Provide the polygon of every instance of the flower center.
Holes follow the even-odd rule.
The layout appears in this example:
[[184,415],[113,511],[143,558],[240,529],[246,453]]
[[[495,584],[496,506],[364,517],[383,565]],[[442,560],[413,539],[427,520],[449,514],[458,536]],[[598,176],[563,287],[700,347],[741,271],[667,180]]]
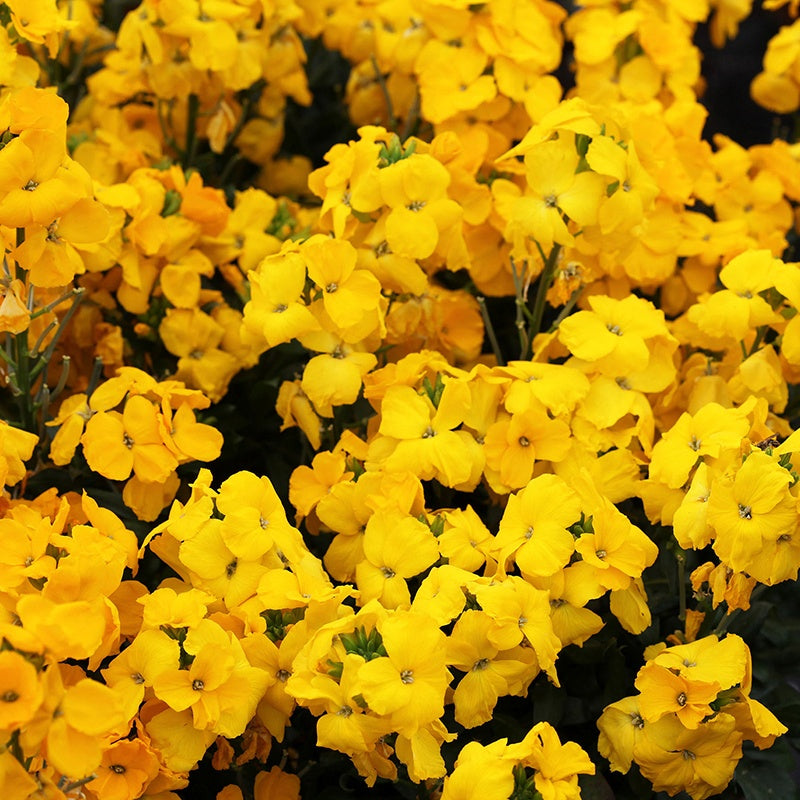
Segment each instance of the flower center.
[[751,507],[739,504],[738,511],[740,518],[747,520],[752,520],[752,514]]
[[413,670],[403,670],[400,675],[401,682],[407,685],[414,683]]
[[16,702],[19,698],[19,694],[11,689],[0,695],[0,700],[7,703]]
[[682,692],[677,696],[676,700],[679,706],[683,707],[687,704],[687,698],[686,693]]
[[518,440],[519,445],[522,447],[526,447],[530,446],[530,440],[525,436],[520,436]]
[[196,679],[192,681],[191,687],[195,691],[203,691],[205,687],[204,681],[200,679]]
[[112,764],[109,768],[111,771],[117,774],[124,774],[126,771],[126,767],[120,764]]

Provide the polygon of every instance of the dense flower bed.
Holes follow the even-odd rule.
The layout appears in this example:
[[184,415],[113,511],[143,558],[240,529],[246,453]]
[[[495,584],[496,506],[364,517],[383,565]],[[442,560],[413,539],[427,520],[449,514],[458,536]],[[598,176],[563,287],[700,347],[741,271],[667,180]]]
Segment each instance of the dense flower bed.
[[[752,13],[750,0],[592,0],[581,5],[543,0],[334,0],[141,0],[8,0],[0,5],[0,331],[3,335],[0,417],[0,794],[4,800],[432,798],[443,800],[567,800],[580,797],[792,797],[797,785],[800,521],[800,268],[795,259],[800,193],[800,146],[784,115],[771,142],[745,146],[723,135],[705,138],[701,38],[724,49]],[[750,88],[754,100],[780,116],[800,107],[798,0],[765,0],[761,12],[783,21]]]

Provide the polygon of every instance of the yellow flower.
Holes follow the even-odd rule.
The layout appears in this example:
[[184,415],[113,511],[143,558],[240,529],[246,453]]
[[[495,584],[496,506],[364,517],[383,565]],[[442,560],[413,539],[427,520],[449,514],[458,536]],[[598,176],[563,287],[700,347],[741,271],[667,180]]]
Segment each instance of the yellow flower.
[[110,229],[110,219],[108,211],[101,203],[89,198],[81,198],[51,221],[27,228],[25,241],[14,252],[21,266],[28,270],[30,282],[35,286],[54,287],[67,285],[76,274],[82,274],[85,270],[82,254],[82,247],[100,243],[108,236]]
[[0,333],[7,333],[18,334],[26,331],[30,323],[31,312],[27,304],[28,293],[25,284],[17,279],[0,283],[0,292],[2,296],[0,303]]
[[507,756],[520,761],[523,765],[535,768],[534,781],[535,787],[544,800],[579,800],[581,795],[578,780],[578,774],[595,774],[595,768],[586,753],[574,741],[562,744],[555,729],[548,722],[538,722],[519,744],[508,746]]
[[630,295],[621,300],[602,295],[594,295],[589,298],[590,311],[580,311],[569,316],[560,323],[558,337],[576,358],[593,363],[597,370],[614,377],[644,370],[651,358],[651,352],[647,340],[656,337],[669,335],[663,313],[646,300]]
[[583,533],[576,542],[575,547],[585,561],[597,570],[597,578],[608,590],[626,589],[634,578],[639,578],[644,569],[655,561],[658,554],[658,548],[639,528],[635,526],[611,504],[607,502],[592,515],[593,533]]
[[89,175],[73,161],[70,169],[66,164],[64,139],[54,132],[40,129],[23,131],[19,136],[11,140],[0,152],[0,224],[16,228],[36,224],[46,226],[66,212],[75,203],[76,199],[88,193],[83,178]]
[[0,730],[11,731],[22,727],[31,720],[38,709],[43,697],[43,688],[35,667],[19,653],[11,650],[0,651]]
[[654,446],[649,469],[650,477],[672,488],[679,488],[685,484],[698,459],[703,458],[718,459],[724,452],[738,449],[741,439],[749,432],[749,422],[741,410],[724,408],[713,401],[704,406],[694,415],[685,412]]
[[596,223],[598,210],[605,187],[604,179],[591,170],[577,172],[580,159],[573,136],[567,133],[537,145],[525,155],[526,179],[526,191],[522,196],[515,198],[505,192],[503,182],[494,182],[493,189],[501,216],[507,219],[505,234],[507,240],[514,242],[521,236],[535,239],[546,254],[555,243],[563,245],[572,244],[574,239],[565,220],[574,222],[579,228]]
[[468,433],[452,430],[462,423],[469,401],[469,391],[465,383],[453,380],[446,383],[437,408],[426,396],[421,396],[409,386],[393,386],[387,390],[381,406],[380,435],[370,444],[369,461],[383,462],[383,470],[415,472],[423,481],[435,478],[447,486],[455,486],[469,479],[472,469],[472,454],[464,438],[474,441]]
[[453,771],[445,780],[441,800],[507,800],[514,791],[513,762],[504,757],[505,740],[501,740],[485,746],[477,742],[470,742],[461,750]]
[[792,479],[788,471],[779,465],[775,459],[760,450],[754,450],[746,459],[733,478],[721,478],[713,482],[708,503],[708,523],[716,532],[713,547],[718,556],[734,571],[747,572],[750,563],[766,543],[775,542],[783,535],[791,533],[797,524],[796,500],[790,493],[788,487]]
[[335,325],[345,328],[358,322],[367,311],[377,308],[381,289],[378,281],[368,270],[356,269],[356,250],[349,241],[332,239],[326,236],[319,235],[310,237],[302,246],[300,251],[307,268],[309,278],[319,287],[325,310]]
[[392,252],[400,256],[421,259],[431,256],[437,248],[445,232],[460,223],[462,211],[458,204],[447,197],[447,188],[450,182],[450,175],[445,167],[431,155],[415,153],[382,169],[379,174],[380,188],[384,203],[391,209],[386,220],[386,239]]
[[137,713],[145,695],[145,689],[152,686],[156,678],[161,674],[171,670],[177,670],[179,662],[179,643],[160,630],[142,630],[123,652],[111,661],[108,667],[101,671],[105,682],[116,691],[123,701],[126,714],[131,718]]
[[379,511],[372,515],[367,523],[363,539],[364,560],[356,566],[356,583],[361,593],[361,604],[377,598],[385,608],[407,608],[410,604],[410,596],[406,580],[423,572],[439,558],[439,550],[436,539],[429,527],[415,518],[392,511]]
[[500,650],[508,650],[524,642],[532,648],[536,655],[540,668],[546,672],[553,683],[558,685],[555,663],[562,642],[554,635],[550,614],[550,604],[548,592],[535,588],[522,578],[511,576],[500,583],[484,586],[476,586],[473,590],[481,607],[494,621],[494,628],[488,632],[489,641]]
[[153,686],[156,695],[177,712],[191,708],[195,725],[199,730],[210,729],[230,739],[241,734],[253,715],[270,679],[264,670],[250,665],[237,639],[211,620],[203,620],[187,634],[183,648],[194,657],[188,670],[169,670],[156,677]]
[[239,558],[249,561],[259,559],[269,551],[275,541],[273,532],[291,529],[281,502],[269,479],[247,471],[239,471],[222,483],[216,501],[217,509],[224,517],[221,527],[221,534],[227,546]]
[[244,328],[247,333],[263,338],[268,347],[274,347],[319,327],[319,324],[302,301],[306,277],[306,267],[302,256],[296,252],[284,252],[264,258],[255,270],[248,274],[251,297],[244,310]]
[[122,414],[112,411],[97,413],[91,417],[81,438],[86,459],[91,469],[112,480],[126,480],[133,472],[144,482],[163,482],[177,467],[178,461],[165,445],[154,404],[139,394],[128,398]]
[[113,744],[103,752],[102,760],[96,771],[96,776],[87,786],[105,800],[134,800],[142,794],[158,774],[161,764],[157,754],[140,737],[130,740],[123,739]]
[[533,476],[535,462],[545,460],[557,462],[565,458],[570,446],[570,430],[566,423],[558,419],[551,419],[542,405],[532,400],[527,410],[496,422],[488,428],[484,442],[487,469],[496,472],[499,478],[489,482],[496,491],[516,489],[526,486]]
[[742,754],[742,736],[736,728],[735,719],[726,713],[720,713],[694,729],[686,729],[675,719],[673,725],[669,718],[659,724],[659,731],[641,740],[636,747],[636,759],[642,774],[652,782],[654,791],[666,791],[673,795],[682,790],[687,791],[694,800],[702,800],[725,789],[733,776],[734,769]]
[[647,724],[639,711],[639,697],[627,697],[617,702],[606,706],[596,725],[599,730],[598,749],[601,755],[609,761],[612,771],[627,773],[635,756],[637,745],[646,734]]
[[423,117],[434,123],[440,123],[460,112],[472,110],[494,99],[497,92],[494,77],[485,72],[488,61],[486,53],[479,47],[465,45],[453,46],[432,38],[421,50],[415,65],[419,83]]
[[716,699],[721,687],[716,681],[710,682],[687,679],[656,663],[651,662],[640,669],[634,685],[640,693],[639,706],[642,715],[647,722],[655,722],[668,714],[675,714],[684,726],[691,729],[697,728],[704,719],[714,713],[710,704]]
[[666,648],[653,658],[654,663],[676,672],[681,676],[691,680],[709,683],[717,682],[722,691],[744,682],[749,663],[749,652],[743,640],[735,634],[729,634],[721,641],[714,635],[690,643]]
[[581,509],[580,499],[560,477],[544,474],[533,479],[519,492],[511,495],[501,520],[494,546],[501,568],[507,559],[512,557],[524,575],[543,576],[553,575],[567,565],[575,549],[574,536],[566,529],[579,520]]
[[490,720],[498,698],[510,694],[509,680],[519,676],[527,671],[527,665],[512,659],[494,660],[499,651],[488,639],[488,634],[494,623],[488,615],[481,611],[467,610],[459,617],[447,642],[447,663],[465,673],[455,690],[453,697],[456,721],[468,728],[474,727]]
[[387,656],[374,659],[361,666],[357,686],[371,710],[388,718],[394,730],[409,737],[429,723],[440,718],[443,713],[445,691],[450,681],[450,675],[445,665],[445,636],[429,618],[409,612],[402,612],[388,618],[379,626]]
[[366,712],[353,698],[358,691],[356,687],[360,670],[365,662],[363,657],[354,653],[344,655],[341,677],[338,683],[332,678],[325,675],[316,674],[308,681],[295,674],[287,682],[287,691],[303,705],[308,705],[316,715],[323,711],[317,722],[317,745],[348,754],[355,752],[366,752],[372,749],[377,739],[391,731],[386,722]]
[[256,775],[254,785],[254,800],[300,800],[300,776],[285,772],[276,765],[268,771],[261,771]]
[[87,677],[68,687],[59,701],[47,734],[46,757],[49,763],[64,774],[77,777],[89,776],[101,763],[103,749],[101,743],[107,734],[120,728],[126,723],[120,698],[112,689]]
[[473,508],[469,504],[465,510],[455,509],[445,513],[445,523],[443,532],[438,537],[439,548],[442,556],[447,559],[448,564],[472,572],[478,570],[485,562],[489,551],[494,541],[493,537]]
[[31,458],[39,439],[37,435],[11,426],[5,420],[0,420],[0,484],[7,486],[15,486],[25,475],[26,470],[23,462]]

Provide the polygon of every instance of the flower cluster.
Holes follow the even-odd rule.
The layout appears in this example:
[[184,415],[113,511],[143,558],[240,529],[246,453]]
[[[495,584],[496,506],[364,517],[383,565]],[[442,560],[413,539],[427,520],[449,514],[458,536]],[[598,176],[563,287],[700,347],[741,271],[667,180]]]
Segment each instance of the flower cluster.
[[598,723],[600,730],[600,749],[614,770],[627,771],[634,760],[656,791],[664,791],[673,796],[683,789],[698,800],[723,791],[732,778],[736,764],[741,757],[743,740],[753,741],[762,750],[787,730],[763,705],[749,696],[752,683],[752,668],[749,650],[740,637],[730,634],[722,639],[710,636],[687,644],[655,648],[647,662],[639,671],[635,683],[638,695],[624,698],[606,708]]
[[[144,0],[127,13],[102,0],[8,0],[0,5],[0,383],[0,794],[10,800],[173,800],[205,783],[218,800],[300,800],[334,776],[404,796],[448,800],[571,800],[604,790],[603,768],[621,797],[652,790],[704,800],[748,773],[736,767],[789,731],[794,688],[757,669],[763,645],[792,646],[790,584],[800,572],[800,264],[797,260],[800,155],[791,137],[745,147],[725,135],[703,136],[701,25],[719,48],[747,22],[750,1],[600,0],[571,9],[550,0],[481,3]],[[796,23],[771,40],[752,96],[780,114],[798,107]]]

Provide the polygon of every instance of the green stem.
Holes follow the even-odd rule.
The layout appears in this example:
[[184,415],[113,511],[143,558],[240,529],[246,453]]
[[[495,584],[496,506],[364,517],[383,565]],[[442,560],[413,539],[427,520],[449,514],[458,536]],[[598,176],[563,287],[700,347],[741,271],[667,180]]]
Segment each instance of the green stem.
[[394,130],[397,123],[397,118],[395,117],[392,100],[386,84],[384,76],[378,64],[374,54],[370,54],[370,61],[374,71],[376,79],[383,95],[387,110],[388,126],[389,130]]
[[531,323],[524,358],[530,358],[530,349],[536,335],[540,332],[546,303],[546,295],[554,277],[561,248],[561,244],[553,244],[550,252],[538,281],[536,294],[532,310]]
[[756,336],[748,354],[747,353],[747,357],[754,355],[758,349],[765,335],[767,330],[767,326],[759,326],[756,331]]
[[[736,618],[742,613],[742,609],[737,609],[725,614],[721,620],[714,629],[712,633],[718,637],[722,634],[726,632],[732,622]],[[751,602],[759,597],[768,588],[764,585],[760,585],[755,588],[751,594],[750,600]]]
[[485,329],[494,355],[498,366],[505,366],[505,361],[502,355],[493,325],[486,306],[486,299],[482,296],[478,296],[477,299],[483,320]]
[[[157,105],[157,116],[163,139],[166,146],[179,153],[180,150],[174,137],[171,132],[172,128],[172,112],[171,104],[163,101],[159,98]],[[163,106],[166,104],[168,108],[168,114],[166,117],[163,111]]]
[[516,311],[515,324],[518,331],[520,346],[520,358],[524,358],[527,347],[528,334],[525,324],[525,313],[527,310],[526,297],[523,296],[523,285],[522,276],[517,272],[516,263],[512,256],[510,262],[515,293],[515,301]]
[[421,100],[418,86],[417,86],[401,136],[401,141],[405,142],[415,131],[419,122],[420,106]]
[[58,324],[58,328],[50,342],[40,357],[40,362],[35,370],[37,375],[51,359],[60,338],[78,307],[85,291],[82,287],[74,290],[74,300],[72,304]]
[[551,333],[558,329],[560,324],[573,310],[579,298],[583,288],[582,286],[581,286],[574,290],[567,302],[559,313],[553,324],[547,332]]
[[184,154],[183,165],[184,170],[188,170],[192,165],[196,154],[198,142],[197,132],[196,128],[199,109],[199,98],[195,93],[189,94],[186,127],[186,146]]
[[74,288],[65,292],[55,300],[31,313],[30,319],[33,320],[51,311],[71,297],[80,295],[84,292],[84,288]]
[[218,182],[220,187],[223,187],[230,177],[235,167],[246,159],[244,157],[241,153],[237,153],[228,159],[224,168],[220,174],[219,180]]
[[21,425],[26,431],[35,432],[33,401],[31,394],[32,377],[30,367],[30,356],[28,348],[27,331],[14,336],[15,369],[14,374],[14,387],[17,398]]

